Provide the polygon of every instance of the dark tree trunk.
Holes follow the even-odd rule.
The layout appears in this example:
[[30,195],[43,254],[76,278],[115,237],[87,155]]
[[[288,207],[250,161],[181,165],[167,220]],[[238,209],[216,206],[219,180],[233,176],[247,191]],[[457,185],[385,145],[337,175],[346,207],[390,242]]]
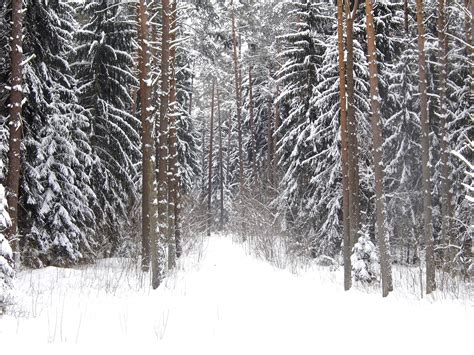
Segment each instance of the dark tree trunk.
[[14,253],[16,254],[14,259],[17,260],[20,252],[19,248],[18,233],[18,202],[21,160],[22,119],[21,117],[23,96],[22,91],[22,63],[23,59],[22,50],[22,23],[23,5],[22,0],[12,0],[11,37],[11,51],[10,55],[11,75],[11,88],[9,112],[10,116],[8,121],[9,131],[8,173],[6,183],[8,209],[11,220],[11,225],[6,232],[6,237],[11,243]]
[[391,265],[388,241],[385,229],[385,201],[383,189],[384,174],[383,157],[383,142],[381,121],[380,114],[380,99],[378,84],[378,75],[376,51],[376,35],[374,26],[373,9],[372,0],[366,0],[366,19],[368,47],[368,58],[370,82],[370,87],[371,117],[373,137],[373,151],[375,183],[376,227],[376,235],[379,246],[381,270],[382,286],[383,297],[386,297],[393,288],[392,284]]
[[350,224],[350,205],[349,203],[350,197],[348,169],[348,156],[349,152],[348,141],[347,118],[346,80],[346,71],[344,57],[345,50],[343,33],[344,29],[343,12],[343,6],[344,0],[337,0],[337,7],[338,29],[338,51],[339,73],[339,87],[341,104],[340,121],[341,147],[342,188],[343,196],[343,249],[344,271],[344,289],[349,290],[352,284],[351,271],[351,261]]
[[169,195],[168,200],[168,269],[174,268],[176,264],[176,258],[179,242],[176,236],[179,235],[176,215],[177,211],[179,188],[177,138],[177,130],[176,123],[179,112],[177,104],[176,56],[176,37],[177,15],[176,0],[171,3],[170,39],[171,43],[170,54],[170,83],[169,106],[169,126],[168,147],[169,151],[168,178]]
[[244,185],[244,166],[243,157],[242,134],[242,105],[241,82],[240,67],[238,51],[237,34],[235,13],[235,9],[234,5],[233,0],[231,0],[231,10],[232,32],[233,56],[233,61],[235,82],[236,100],[237,122],[238,138],[239,160],[239,181],[240,193],[244,192],[243,191]]
[[213,79],[212,87],[211,102],[211,112],[209,134],[209,139],[210,139],[209,143],[208,164],[208,191],[207,198],[208,196],[207,211],[207,233],[209,237],[211,235],[212,219],[212,209],[211,211],[212,203],[212,170],[213,148],[213,141],[214,117],[215,95],[215,79]]
[[220,196],[220,209],[219,226],[219,230],[222,231],[224,222],[224,182],[223,159],[223,154],[222,131],[221,113],[220,102],[220,95],[218,87],[217,89],[217,97],[218,119],[218,130],[219,138],[218,136],[219,144],[219,174]]
[[346,0],[347,46],[347,59],[346,76],[348,109],[347,110],[347,122],[349,149],[349,178],[350,200],[350,240],[351,250],[357,241],[360,228],[360,209],[359,186],[358,148],[357,127],[357,123],[355,115],[355,93],[354,70],[354,50],[353,41],[354,29],[353,29],[355,17],[359,3],[355,0],[353,10],[350,9],[350,2]]
[[429,158],[429,152],[430,148],[429,135],[428,109],[427,94],[426,64],[425,53],[425,32],[423,14],[423,0],[416,0],[417,24],[418,33],[419,69],[420,111],[422,158],[422,181],[424,201],[424,231],[426,263],[426,293],[429,294],[436,289],[435,278],[434,253],[432,226],[432,207]]
[[157,254],[156,247],[156,211],[153,203],[154,197],[156,192],[154,188],[155,176],[155,164],[152,158],[154,152],[153,123],[150,117],[149,106],[150,88],[148,84],[149,74],[149,49],[147,44],[148,40],[148,17],[147,6],[144,0],[140,0],[138,5],[139,43],[139,54],[138,58],[139,64],[141,119],[142,125],[142,195],[142,269],[148,272],[150,263],[150,243],[152,243],[153,256],[155,259]]

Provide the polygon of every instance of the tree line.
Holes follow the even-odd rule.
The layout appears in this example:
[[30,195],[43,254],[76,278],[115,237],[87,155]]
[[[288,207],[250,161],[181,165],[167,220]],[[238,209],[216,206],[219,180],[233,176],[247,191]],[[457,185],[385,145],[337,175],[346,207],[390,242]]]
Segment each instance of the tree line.
[[155,289],[183,251],[184,229],[209,234],[213,231],[234,231],[245,239],[260,234],[268,235],[268,244],[283,236],[286,254],[317,259],[323,257],[344,265],[344,288],[350,289],[353,281],[373,282],[379,277],[372,264],[379,264],[384,297],[393,289],[391,270],[393,264],[425,265],[427,294],[436,289],[436,270],[453,275],[468,275],[472,267],[470,224],[472,201],[472,118],[470,114],[473,70],[472,31],[472,3],[468,0],[340,1],[308,0],[295,1],[151,0],[124,2],[116,0],[66,1],[9,0],[0,4],[0,127],[2,168],[0,178],[7,191],[3,207],[0,264],[4,281],[13,276],[14,251],[23,264],[34,267],[53,265],[68,266],[102,257],[140,255],[144,272],[151,268],[152,284]]

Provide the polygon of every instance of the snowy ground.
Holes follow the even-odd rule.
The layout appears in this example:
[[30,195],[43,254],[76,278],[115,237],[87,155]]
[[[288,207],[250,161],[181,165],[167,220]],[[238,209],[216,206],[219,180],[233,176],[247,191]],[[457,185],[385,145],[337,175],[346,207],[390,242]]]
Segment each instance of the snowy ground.
[[129,261],[114,259],[80,269],[66,269],[50,268],[19,273],[17,283],[19,305],[7,315],[0,319],[0,347],[5,354],[15,347],[18,353],[56,354],[66,351],[74,354],[86,351],[91,353],[124,354],[144,350],[159,354],[361,354],[454,354],[468,351],[472,337],[473,305],[470,301],[439,300],[408,298],[395,294],[384,300],[379,294],[357,290],[342,292],[342,284],[328,270],[312,268],[297,275],[276,268],[247,254],[241,245],[233,243],[231,238],[214,236],[204,241],[204,246],[195,250],[180,261],[179,266],[157,291],[150,290],[147,277],[142,278]]

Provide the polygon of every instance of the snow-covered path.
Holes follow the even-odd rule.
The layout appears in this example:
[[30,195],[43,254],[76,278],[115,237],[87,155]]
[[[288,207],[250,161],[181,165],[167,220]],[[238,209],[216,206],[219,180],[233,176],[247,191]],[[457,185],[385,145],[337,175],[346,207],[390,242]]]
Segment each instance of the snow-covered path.
[[455,353],[468,350],[472,333],[473,305],[450,301],[432,303],[427,300],[406,300],[394,295],[384,300],[377,294],[369,294],[359,291],[343,292],[339,283],[330,282],[330,272],[309,271],[297,276],[246,254],[241,245],[233,243],[231,238],[214,236],[204,241],[204,247],[181,260],[178,268],[157,291],[150,291],[146,285],[141,288],[134,271],[122,271],[118,264],[110,261],[96,267],[79,270],[68,270],[52,268],[25,272],[18,276],[23,315],[17,319],[11,316],[0,319],[0,349],[18,346],[25,349],[46,349],[55,353],[66,349],[75,353],[94,348],[96,353],[101,347],[108,353],[128,353],[155,349],[158,354],[335,354],[343,353],[359,354],[429,354]]

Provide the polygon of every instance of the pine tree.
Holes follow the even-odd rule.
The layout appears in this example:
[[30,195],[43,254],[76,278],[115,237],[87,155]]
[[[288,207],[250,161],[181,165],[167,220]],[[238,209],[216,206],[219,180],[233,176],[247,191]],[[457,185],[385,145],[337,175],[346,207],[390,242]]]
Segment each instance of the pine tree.
[[88,137],[85,131],[89,125],[88,117],[78,102],[76,94],[76,83],[68,63],[68,57],[72,49],[72,35],[75,31],[74,10],[66,2],[52,1],[47,5],[37,2],[28,3],[24,18],[25,30],[24,51],[29,60],[25,66],[25,95],[27,99],[23,109],[25,124],[23,135],[24,155],[22,159],[22,188],[20,194],[24,213],[20,225],[24,237],[21,241],[22,257],[27,264],[38,266],[51,264],[58,265],[68,265],[94,256],[95,250],[93,212],[90,206],[95,201],[95,196],[90,187],[90,174],[92,162],[92,155]]
[[94,208],[100,228],[100,235],[104,237],[100,242],[104,245],[103,249],[110,253],[121,252],[129,236],[123,234],[131,222],[129,212],[137,197],[138,191],[139,168],[141,159],[139,130],[140,122],[132,113],[133,99],[131,95],[132,87],[138,85],[134,72],[135,65],[133,54],[135,50],[136,22],[128,17],[126,4],[118,0],[92,0],[79,5],[79,14],[85,18],[84,25],[77,32],[76,40],[78,44],[76,50],[73,66],[79,82],[78,87],[81,105],[87,110],[91,118],[91,142],[94,153],[97,157],[94,163],[92,184],[98,200]]

